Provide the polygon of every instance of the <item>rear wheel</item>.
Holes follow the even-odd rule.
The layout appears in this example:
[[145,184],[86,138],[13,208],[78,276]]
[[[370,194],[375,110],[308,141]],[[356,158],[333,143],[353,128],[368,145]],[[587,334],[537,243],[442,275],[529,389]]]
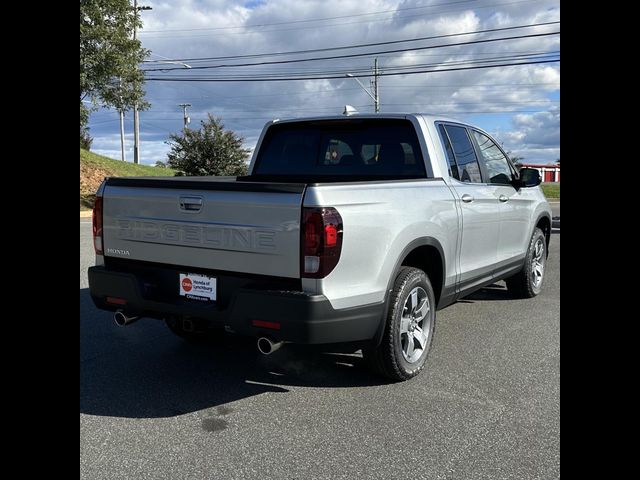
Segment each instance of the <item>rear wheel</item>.
[[546,266],[547,252],[546,238],[542,229],[535,227],[525,258],[525,263],[521,271],[506,280],[507,290],[516,298],[531,298],[539,294],[541,290]]
[[376,349],[363,350],[363,355],[366,361],[374,371],[390,379],[398,381],[406,380],[415,376],[424,368],[433,337],[435,325],[435,301],[433,289],[427,276],[422,270],[411,267],[402,267],[394,283],[394,287],[390,297],[390,306],[381,343]]

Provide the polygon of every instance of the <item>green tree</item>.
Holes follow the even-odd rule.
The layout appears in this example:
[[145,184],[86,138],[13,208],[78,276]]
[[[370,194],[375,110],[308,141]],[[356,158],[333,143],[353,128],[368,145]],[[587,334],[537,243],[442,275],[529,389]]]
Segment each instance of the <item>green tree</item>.
[[[149,104],[143,100],[144,94],[144,76],[138,66],[149,52],[141,47],[140,41],[132,38],[134,26],[140,28],[142,24],[138,14],[128,0],[80,0],[80,125],[81,133],[86,130],[90,111],[95,110],[99,102],[104,106],[126,111],[132,108],[136,101],[141,110],[148,108]],[[90,108],[82,101],[90,101]]]
[[89,151],[93,140],[89,134],[89,129],[87,125],[89,113],[88,109],[84,107],[82,100],[80,103],[80,147]]
[[89,134],[88,130],[90,130],[86,127],[83,128],[81,125],[80,134],[80,148],[88,150],[90,150],[93,140],[93,139]]
[[197,130],[187,128],[180,134],[171,134],[168,143],[171,147],[168,157],[167,166],[178,171],[177,175],[196,176],[212,175],[217,176],[237,176],[246,174],[247,170],[246,161],[250,151],[242,147],[244,139],[231,130],[225,130],[222,120],[208,114],[208,119],[201,122],[201,128]]

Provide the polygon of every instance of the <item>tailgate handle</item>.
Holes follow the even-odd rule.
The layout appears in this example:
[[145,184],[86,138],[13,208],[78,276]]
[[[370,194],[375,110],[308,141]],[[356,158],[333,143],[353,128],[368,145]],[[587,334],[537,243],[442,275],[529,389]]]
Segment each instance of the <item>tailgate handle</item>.
[[193,212],[198,212],[202,209],[203,201],[201,197],[195,197],[181,196],[179,199],[180,205],[180,209],[184,211]]

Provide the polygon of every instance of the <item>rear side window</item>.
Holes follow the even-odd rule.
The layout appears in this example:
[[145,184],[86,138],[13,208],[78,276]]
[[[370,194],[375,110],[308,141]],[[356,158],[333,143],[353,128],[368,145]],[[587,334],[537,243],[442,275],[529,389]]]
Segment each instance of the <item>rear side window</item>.
[[453,152],[459,175],[459,180],[463,182],[482,183],[482,179],[479,165],[474,148],[468,135],[466,128],[452,125],[446,125],[445,129],[448,135],[450,142],[450,147]]
[[460,180],[458,169],[453,151],[449,140],[446,132],[443,125],[439,125],[439,131],[443,145],[444,145],[449,165],[449,170],[452,177],[458,180]]
[[512,177],[512,172],[506,157],[495,143],[487,136],[477,131],[473,130],[473,134],[478,145],[481,156],[481,160],[485,168],[490,183],[499,184],[510,184]]
[[422,178],[427,177],[417,136],[413,125],[408,120],[376,119],[351,119],[277,124],[269,128],[258,153],[253,174],[298,177],[314,176],[325,177],[337,177],[344,179],[349,177]]

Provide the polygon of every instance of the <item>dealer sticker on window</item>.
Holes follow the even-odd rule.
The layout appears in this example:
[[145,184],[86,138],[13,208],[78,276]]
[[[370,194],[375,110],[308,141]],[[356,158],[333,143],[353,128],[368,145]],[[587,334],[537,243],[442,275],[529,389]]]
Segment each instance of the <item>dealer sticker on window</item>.
[[216,301],[216,279],[217,278],[199,274],[181,273],[179,275],[179,291],[180,295],[190,299],[202,301]]

